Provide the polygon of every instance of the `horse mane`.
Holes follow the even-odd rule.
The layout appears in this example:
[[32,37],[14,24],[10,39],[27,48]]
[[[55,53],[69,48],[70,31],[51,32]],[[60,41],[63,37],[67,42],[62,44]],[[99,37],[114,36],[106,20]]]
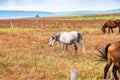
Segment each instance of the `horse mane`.
[[62,32],[60,32],[55,35],[56,39],[56,41],[59,41],[60,36]]
[[107,23],[106,21],[102,27],[102,31],[106,29],[107,27]]
[[113,22],[119,26],[120,24],[120,19],[119,21],[117,20]]
[[104,29],[107,28],[107,24],[106,22],[103,26]]

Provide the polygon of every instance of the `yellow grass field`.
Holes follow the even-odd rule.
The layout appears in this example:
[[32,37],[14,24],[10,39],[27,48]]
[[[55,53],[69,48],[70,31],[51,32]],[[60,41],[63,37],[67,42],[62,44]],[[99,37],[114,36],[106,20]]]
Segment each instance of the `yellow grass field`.
[[[96,46],[97,47],[101,49],[108,43],[114,42],[120,40],[120,34],[118,34],[118,28],[114,29],[114,33],[108,34],[104,34],[100,31],[102,26],[84,27],[75,27],[77,28],[72,27],[68,27],[64,26],[66,27],[62,27],[36,28],[0,28],[0,80],[70,80],[71,72],[71,70],[75,69],[78,71],[77,80],[102,80],[103,78],[104,68],[106,64],[106,62],[94,62],[95,59],[100,59],[94,54],[98,54],[100,53],[96,50]],[[61,44],[57,41],[53,47],[49,47],[48,43],[49,43],[50,36],[54,34],[55,33],[62,31],[70,31],[74,30],[78,31],[82,34],[86,52],[85,53],[81,53],[81,48],[78,44],[78,50],[76,55],[74,52],[73,45],[68,46],[68,51],[65,51],[63,54],[61,48]],[[110,78],[111,72],[111,68],[108,73],[107,79],[108,78]],[[102,25],[104,24],[99,24]]]

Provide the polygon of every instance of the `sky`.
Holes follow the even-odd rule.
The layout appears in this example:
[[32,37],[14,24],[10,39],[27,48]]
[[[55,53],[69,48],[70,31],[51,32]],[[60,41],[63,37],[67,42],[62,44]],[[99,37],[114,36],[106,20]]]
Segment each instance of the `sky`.
[[119,8],[120,10],[120,0],[0,0],[0,10],[17,10],[32,11],[42,11],[57,12],[72,11],[76,11],[91,10],[96,10],[100,11],[102,10],[106,11],[105,10],[117,9]]

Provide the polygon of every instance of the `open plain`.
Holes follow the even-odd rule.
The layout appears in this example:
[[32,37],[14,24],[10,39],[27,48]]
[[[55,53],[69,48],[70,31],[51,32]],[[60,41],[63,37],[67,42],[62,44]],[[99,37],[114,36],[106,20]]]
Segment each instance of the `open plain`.
[[[107,43],[115,42],[120,40],[120,34],[118,34],[118,28],[114,28],[114,33],[108,34],[109,33],[104,34],[102,33],[101,28],[103,26],[104,22],[110,19],[120,19],[120,14],[116,15],[108,15],[96,16],[78,17],[68,17],[62,18],[64,17],[44,18],[36,18],[20,19],[0,20],[0,72],[0,80],[70,80],[70,74],[71,70],[75,69],[78,71],[77,80],[102,80],[103,78],[104,68],[106,64],[106,62],[98,62],[94,60],[99,59],[95,54],[99,54],[99,53],[96,49],[96,48],[103,49]],[[83,39],[85,46],[85,50],[87,50],[83,53],[81,53],[81,48],[79,44],[78,45],[78,51],[76,55],[74,52],[73,45],[72,45],[68,47],[68,51],[65,51],[63,54],[61,48],[61,44],[57,41],[53,47],[48,46],[50,37],[52,34],[63,31],[71,31],[75,30],[81,33],[83,37]],[[110,78],[111,70],[111,68],[108,73],[108,78]]]

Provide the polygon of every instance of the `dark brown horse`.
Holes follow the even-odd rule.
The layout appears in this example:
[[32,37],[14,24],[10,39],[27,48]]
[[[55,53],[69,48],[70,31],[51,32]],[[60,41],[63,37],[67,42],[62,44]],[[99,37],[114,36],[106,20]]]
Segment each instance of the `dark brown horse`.
[[105,22],[101,30],[102,30],[103,34],[104,33],[106,32],[106,28],[108,28],[108,32],[109,34],[111,29],[112,34],[114,32],[113,29],[114,28],[118,27],[119,29],[119,34],[120,32],[120,20],[107,20],[109,21]]
[[115,80],[118,80],[117,73],[118,70],[120,76],[120,41],[117,42],[112,43],[105,45],[107,46],[103,49],[105,50],[99,50],[98,48],[98,51],[102,54],[101,57],[103,59],[107,61],[107,63],[104,69],[104,79],[106,79],[107,73],[109,69],[113,62],[113,69],[112,70]]

